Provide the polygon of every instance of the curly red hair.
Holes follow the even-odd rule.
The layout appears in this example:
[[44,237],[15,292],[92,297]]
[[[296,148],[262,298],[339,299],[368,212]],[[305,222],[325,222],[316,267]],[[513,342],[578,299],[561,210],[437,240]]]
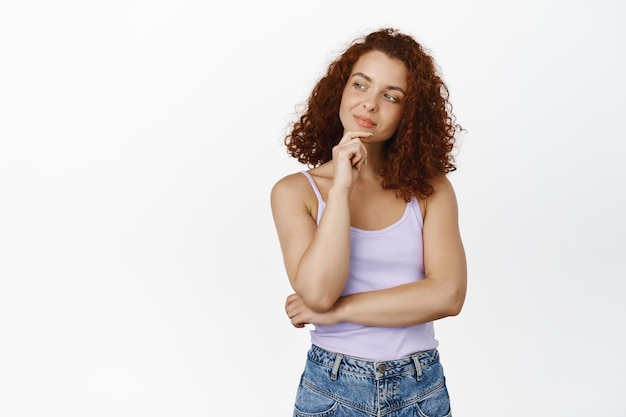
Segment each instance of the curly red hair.
[[388,189],[396,189],[399,196],[408,201],[415,195],[428,196],[433,193],[432,178],[456,170],[452,153],[455,143],[455,135],[463,129],[455,120],[449,100],[449,90],[439,75],[433,58],[411,37],[391,28],[381,29],[353,42],[341,56],[330,64],[325,75],[315,85],[308,99],[306,110],[293,125],[291,131],[284,139],[288,154],[309,167],[315,167],[332,159],[332,149],[342,137],[343,129],[338,114],[343,91],[353,66],[360,56],[374,49],[403,62],[407,68],[407,92],[402,118],[395,134],[385,142],[383,163],[379,172],[383,179],[382,186]]

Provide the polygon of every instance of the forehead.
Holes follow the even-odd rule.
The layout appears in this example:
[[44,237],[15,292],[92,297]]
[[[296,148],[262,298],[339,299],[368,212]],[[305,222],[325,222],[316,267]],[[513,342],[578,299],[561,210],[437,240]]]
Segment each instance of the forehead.
[[361,56],[355,63],[350,74],[361,73],[369,77],[374,81],[380,82],[388,86],[397,86],[406,89],[407,83],[407,76],[408,72],[406,67],[403,62],[395,58],[391,58],[381,51],[369,51]]

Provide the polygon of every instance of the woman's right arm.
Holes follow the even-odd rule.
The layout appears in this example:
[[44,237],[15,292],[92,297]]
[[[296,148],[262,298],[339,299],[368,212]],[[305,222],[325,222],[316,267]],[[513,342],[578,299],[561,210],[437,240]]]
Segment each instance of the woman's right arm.
[[318,228],[305,201],[304,187],[311,187],[303,174],[295,174],[301,177],[288,176],[278,182],[273,188],[271,194],[271,207],[287,274],[293,289],[312,310],[320,312],[329,310],[341,294],[347,278],[349,262],[349,229],[350,221],[348,201],[348,195],[329,195],[323,217]]
[[322,312],[328,311],[341,295],[347,279],[350,254],[350,217],[349,202],[352,185],[359,171],[351,166],[359,167],[365,161],[366,151],[358,137],[364,133],[360,131],[357,136],[346,134],[333,153],[333,183],[329,190],[323,215],[318,226],[312,216],[311,208],[307,206],[307,195],[310,195],[310,184],[303,174],[294,174],[286,177],[277,182],[271,190],[271,208],[278,235],[287,274],[293,289],[313,311]]

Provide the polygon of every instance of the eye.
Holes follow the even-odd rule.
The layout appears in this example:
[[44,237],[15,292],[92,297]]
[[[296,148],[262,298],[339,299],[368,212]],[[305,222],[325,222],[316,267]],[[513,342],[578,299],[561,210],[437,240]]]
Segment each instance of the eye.
[[356,82],[353,84],[355,89],[360,90],[362,90],[366,88],[364,84],[357,82]]
[[390,94],[386,93],[387,94],[384,94],[385,99],[394,103],[398,103],[400,100],[396,97]]

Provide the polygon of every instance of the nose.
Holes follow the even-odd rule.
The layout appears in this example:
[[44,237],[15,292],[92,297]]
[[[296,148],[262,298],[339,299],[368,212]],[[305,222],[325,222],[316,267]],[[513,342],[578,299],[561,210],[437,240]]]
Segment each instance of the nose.
[[374,112],[376,109],[377,108],[375,103],[371,100],[365,100],[367,101],[363,102],[363,108],[368,112]]

